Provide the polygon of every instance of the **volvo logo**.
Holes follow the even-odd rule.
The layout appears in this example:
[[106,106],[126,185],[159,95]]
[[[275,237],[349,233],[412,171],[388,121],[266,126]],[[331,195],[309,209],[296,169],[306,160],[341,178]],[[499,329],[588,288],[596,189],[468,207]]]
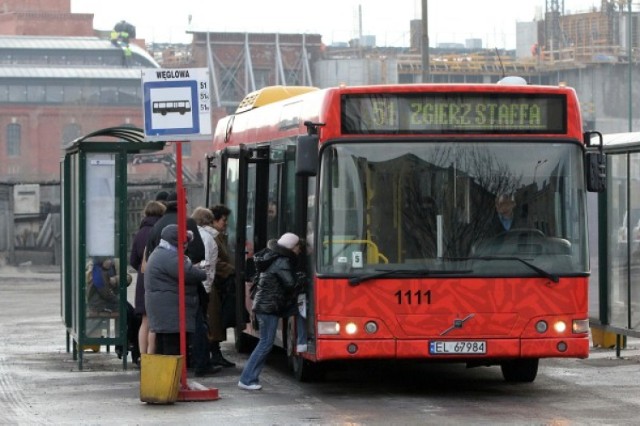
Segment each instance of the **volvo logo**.
[[453,325],[443,331],[440,335],[443,336],[447,334],[453,330],[458,328],[462,328],[465,322],[475,316],[475,314],[471,314],[466,317],[462,319],[456,319],[453,321]]

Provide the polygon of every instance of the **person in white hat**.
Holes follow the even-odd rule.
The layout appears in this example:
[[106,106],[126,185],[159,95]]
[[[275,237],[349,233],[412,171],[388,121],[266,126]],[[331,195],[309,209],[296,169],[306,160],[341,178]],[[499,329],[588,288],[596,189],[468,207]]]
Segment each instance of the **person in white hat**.
[[[266,362],[267,357],[272,349],[280,317],[292,316],[298,311],[297,302],[297,296],[302,290],[306,279],[302,273],[296,273],[297,258],[301,251],[301,242],[299,237],[292,233],[285,233],[278,240],[274,239],[268,241],[267,247],[254,255],[254,262],[258,276],[257,287],[253,301],[252,311],[256,314],[260,336],[259,341],[244,367],[238,385],[241,389],[250,390],[259,390],[263,387],[259,382],[259,376]],[[297,313],[298,342],[300,347],[306,340],[305,327],[301,316]]]

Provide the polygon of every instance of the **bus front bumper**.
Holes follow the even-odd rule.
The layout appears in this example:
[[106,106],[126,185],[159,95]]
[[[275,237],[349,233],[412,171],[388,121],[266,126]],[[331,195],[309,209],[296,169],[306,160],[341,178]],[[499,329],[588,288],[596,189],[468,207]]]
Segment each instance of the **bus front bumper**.
[[[568,337],[537,339],[425,339],[395,340],[391,339],[367,340],[319,339],[316,345],[316,360],[365,359],[444,359],[452,361],[478,360],[483,358],[490,359],[539,358],[587,358],[589,354],[589,339],[587,335],[581,337]],[[455,353],[457,347],[466,347],[465,352]],[[440,342],[450,342],[445,345]]]

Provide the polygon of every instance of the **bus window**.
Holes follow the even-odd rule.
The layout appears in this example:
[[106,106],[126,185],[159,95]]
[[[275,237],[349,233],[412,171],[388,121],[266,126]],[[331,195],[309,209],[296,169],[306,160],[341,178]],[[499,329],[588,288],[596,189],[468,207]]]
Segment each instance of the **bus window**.
[[239,174],[239,160],[235,158],[229,158],[227,162],[227,168],[225,194],[225,198],[224,203],[232,212],[228,219],[227,231],[228,233],[228,245],[230,252],[230,258],[235,259],[236,236],[237,238],[236,226],[238,206]]
[[[530,257],[542,267],[560,272],[586,272],[587,266],[583,251],[586,239],[584,226],[575,226],[575,218],[584,213],[581,198],[584,193],[584,187],[567,183],[577,181],[582,172],[578,167],[579,148],[575,145],[559,145],[519,144],[520,149],[529,153],[521,159],[510,158],[499,144],[485,143],[481,146],[461,143],[444,147],[439,143],[416,145],[396,143],[391,149],[388,144],[362,143],[335,146],[325,150],[321,170],[319,231],[321,249],[319,267],[326,272],[364,273],[375,269],[379,263],[436,265],[440,267],[448,262],[451,268],[466,267],[455,260],[479,255],[506,255]],[[495,198],[502,193],[512,193],[519,233],[509,235],[508,244],[496,238],[493,225],[496,215]],[[515,261],[504,268],[507,274],[535,273]],[[537,158],[541,155],[549,159],[550,167],[536,170],[529,158]],[[496,265],[479,262],[475,273],[492,274]]]

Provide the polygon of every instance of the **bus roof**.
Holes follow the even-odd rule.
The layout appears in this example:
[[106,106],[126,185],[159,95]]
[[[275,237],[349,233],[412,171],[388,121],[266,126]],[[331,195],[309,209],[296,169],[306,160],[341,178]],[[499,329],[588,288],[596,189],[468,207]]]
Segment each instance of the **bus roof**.
[[[235,114],[222,118],[218,123],[214,137],[214,145],[216,149],[226,146],[244,143],[258,143],[296,136],[307,132],[306,121],[323,124],[320,134],[321,140],[345,136],[341,127],[342,101],[345,96],[404,95],[434,94],[436,96],[446,97],[457,92],[472,96],[511,94],[515,96],[534,96],[538,95],[563,96],[566,100],[566,117],[560,118],[566,125],[564,131],[553,131],[553,136],[570,138],[582,141],[582,124],[578,100],[574,89],[566,86],[473,84],[397,84],[393,85],[361,86],[344,86],[322,89],[303,86],[278,86],[268,87],[247,95],[238,107]],[[488,136],[491,132],[465,133],[463,129],[458,135]],[[424,131],[420,134],[410,132],[402,136],[414,137],[429,135],[429,131]],[[348,134],[354,137],[367,136],[366,132]],[[538,132],[534,136],[548,136],[552,135]],[[398,132],[388,132],[387,135],[398,135]],[[505,136],[511,134],[503,131],[499,134]],[[378,130],[377,137],[386,133]],[[520,137],[526,133],[515,131]],[[456,136],[452,133],[442,136]]]
[[259,107],[275,102],[312,91],[319,90],[318,88],[307,86],[270,86],[250,93],[241,101],[236,110],[235,113],[240,113]]

